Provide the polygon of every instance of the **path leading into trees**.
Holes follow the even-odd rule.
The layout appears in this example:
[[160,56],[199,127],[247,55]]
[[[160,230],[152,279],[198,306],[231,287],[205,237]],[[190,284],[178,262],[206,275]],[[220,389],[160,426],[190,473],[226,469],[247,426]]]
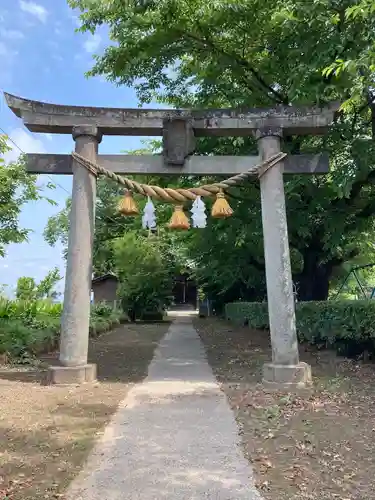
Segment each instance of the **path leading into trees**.
[[261,500],[260,496],[255,487],[248,461],[243,456],[239,443],[238,430],[232,413],[224,395],[220,390],[205,355],[203,346],[197,333],[193,327],[188,313],[179,313],[161,342],[149,367],[148,378],[131,390],[98,443],[82,472],[71,485],[67,494],[67,500],[183,500],[209,499],[214,500]]

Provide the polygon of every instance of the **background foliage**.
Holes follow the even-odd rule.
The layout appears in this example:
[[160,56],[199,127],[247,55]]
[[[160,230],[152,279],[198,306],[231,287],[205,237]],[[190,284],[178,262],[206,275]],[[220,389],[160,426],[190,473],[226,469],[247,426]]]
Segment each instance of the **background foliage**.
[[[47,299],[31,300],[10,300],[4,297],[0,297],[0,354],[5,354],[18,362],[30,362],[34,356],[57,349],[59,344],[60,324],[62,309],[62,303],[56,304]],[[90,319],[90,335],[94,336],[108,330],[119,323],[124,317],[122,311],[113,309],[104,304],[98,304],[92,307]]]
[[[11,149],[8,144],[5,136],[0,135],[0,258],[4,256],[6,246],[11,243],[21,243],[27,240],[30,229],[20,227],[19,220],[19,216],[23,207],[29,202],[34,202],[43,199],[47,200],[52,204],[56,204],[53,200],[42,195],[43,188],[37,184],[37,177],[27,173],[25,169],[24,157],[21,156],[18,161],[7,164],[4,159],[4,155]],[[53,189],[53,184],[49,183],[46,189]]]
[[174,267],[173,257],[169,253],[167,247],[161,243],[159,239],[151,235],[147,237],[133,233],[128,233],[114,242],[114,253],[117,272],[120,284],[119,293],[125,311],[132,310],[138,318],[146,311],[163,311],[172,302],[172,295]]
[[[298,337],[300,342],[306,342],[316,345],[320,348],[336,348],[340,354],[352,357],[363,355],[375,357],[375,301],[363,300],[351,301],[300,302],[296,304],[296,320]],[[225,311],[226,318],[238,324],[247,325],[251,328],[260,329],[269,329],[267,303],[254,303],[239,302],[226,304]]]
[[[250,107],[286,105],[323,105],[334,100],[343,102],[343,110],[327,137],[284,137],[283,150],[294,154],[327,150],[331,157],[331,173],[324,177],[294,176],[286,180],[287,207],[293,275],[300,300],[325,300],[343,265],[373,260],[373,246],[375,201],[373,183],[375,176],[373,131],[374,127],[373,70],[374,65],[373,36],[375,21],[373,3],[366,0],[354,3],[348,0],[313,0],[308,3],[296,0],[273,0],[268,2],[223,0],[167,0],[138,2],[71,0],[70,6],[81,9],[82,31],[95,31],[103,22],[110,27],[111,42],[102,56],[97,57],[91,75],[103,75],[118,84],[135,86],[141,103],[153,100],[177,107]],[[231,194],[235,217],[227,224],[212,222],[205,231],[182,238],[181,245],[194,263],[203,287],[221,301],[238,298],[255,300],[264,295],[264,267],[258,184],[251,182]],[[196,154],[254,154],[257,146],[252,138],[205,138],[198,142]]]

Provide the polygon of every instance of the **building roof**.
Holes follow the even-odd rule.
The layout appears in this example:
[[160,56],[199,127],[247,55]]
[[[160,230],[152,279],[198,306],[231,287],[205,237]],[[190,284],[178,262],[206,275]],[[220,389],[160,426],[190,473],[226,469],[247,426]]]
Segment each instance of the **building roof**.
[[97,277],[92,280],[92,285],[105,281],[109,279],[113,279],[117,280],[118,279],[116,275],[111,273],[108,273]]

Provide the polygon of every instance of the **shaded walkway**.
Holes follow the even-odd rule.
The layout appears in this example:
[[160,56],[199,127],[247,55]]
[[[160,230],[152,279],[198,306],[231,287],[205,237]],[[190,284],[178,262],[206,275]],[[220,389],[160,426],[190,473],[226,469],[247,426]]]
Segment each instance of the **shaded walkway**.
[[171,326],[167,334],[161,342],[150,365],[148,378],[131,390],[94,450],[85,469],[72,484],[67,495],[67,500],[149,500],[178,499],[257,500],[261,498],[253,485],[251,470],[240,449],[237,427],[227,402],[217,383],[207,362],[202,344],[188,316],[179,316]]

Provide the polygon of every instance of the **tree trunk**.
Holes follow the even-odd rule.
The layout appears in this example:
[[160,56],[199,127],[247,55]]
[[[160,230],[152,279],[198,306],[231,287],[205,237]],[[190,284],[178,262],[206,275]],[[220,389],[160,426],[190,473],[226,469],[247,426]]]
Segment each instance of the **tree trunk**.
[[299,301],[324,301],[328,299],[329,285],[333,267],[330,262],[324,264],[320,263],[319,252],[308,250],[304,256],[304,266],[302,272],[294,278],[297,289],[297,297]]

